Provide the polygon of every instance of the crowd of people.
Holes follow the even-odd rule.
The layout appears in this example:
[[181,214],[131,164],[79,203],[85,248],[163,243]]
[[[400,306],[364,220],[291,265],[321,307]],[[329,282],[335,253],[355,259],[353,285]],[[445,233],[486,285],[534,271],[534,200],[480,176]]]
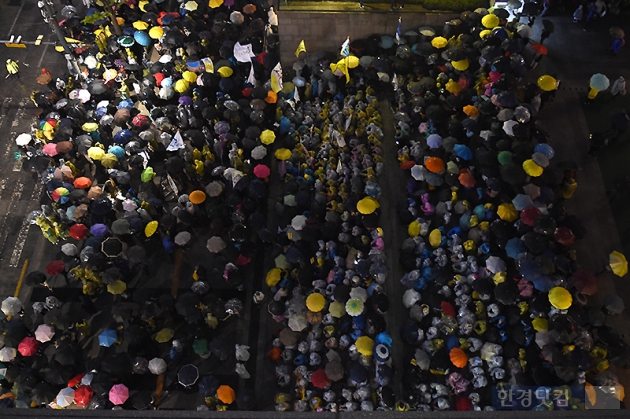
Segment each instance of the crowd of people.
[[[527,85],[528,69],[523,56],[533,34],[531,26],[512,20],[504,9],[467,11],[437,34],[434,28],[346,41],[340,54],[309,52],[294,65],[292,81],[279,68],[276,13],[266,4],[213,0],[207,5],[200,2],[128,2],[117,9],[113,20],[96,8],[87,8],[81,17],[72,5],[62,9],[63,25],[85,46],[77,47],[82,77],[54,77],[43,71],[32,99],[42,110],[40,124],[15,138],[28,164],[43,180],[51,202],[28,217],[59,250],[58,259],[27,275],[26,285],[49,290],[48,298],[25,305],[15,297],[4,299],[0,353],[0,407],[150,408],[159,405],[162,389],[200,393],[202,409],[251,409],[264,404],[248,384],[237,395],[239,380],[250,380],[254,359],[234,334],[235,320],[250,305],[276,325],[268,341],[267,361],[274,365],[278,388],[273,403],[277,411],[476,410],[493,409],[492,388],[502,385],[545,387],[602,385],[601,393],[620,385],[609,364],[628,365],[627,347],[605,323],[605,316],[624,309],[618,297],[607,302],[605,311],[586,306],[587,297],[597,291],[596,276],[579,268],[571,244],[585,234],[582,225],[562,208],[577,186],[574,173],[554,165],[554,150],[536,117],[559,83],[548,74]],[[380,213],[382,187],[378,179],[386,167],[397,167],[407,176],[407,199],[392,204],[410,236],[400,245],[398,261],[386,260]],[[186,253],[198,255],[188,280],[190,291],[154,286],[159,259],[168,258],[177,267]],[[390,300],[384,290],[393,282],[404,289],[400,303],[408,310],[408,318],[386,323]],[[389,101],[394,108],[395,137],[386,137],[382,114]],[[621,277],[628,271],[624,256],[611,254],[611,269]],[[384,141],[396,141],[399,156],[383,154]],[[403,345],[404,359],[391,360],[395,339]],[[400,262],[405,276],[393,279],[387,267]],[[266,254],[274,262],[260,279],[257,273]],[[403,394],[395,394],[394,373],[401,369]],[[81,289],[77,301],[63,301],[70,289]],[[244,301],[248,287],[256,289],[252,306]],[[568,397],[569,406],[581,407],[587,400]],[[268,213],[267,197],[276,200]]]

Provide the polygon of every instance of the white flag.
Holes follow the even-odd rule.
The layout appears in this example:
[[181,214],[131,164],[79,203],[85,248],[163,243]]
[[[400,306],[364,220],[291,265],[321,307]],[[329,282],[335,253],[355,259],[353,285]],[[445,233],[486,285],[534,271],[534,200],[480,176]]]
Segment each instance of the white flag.
[[179,131],[178,131],[173,138],[166,150],[169,151],[175,151],[179,149],[183,149],[185,147],[183,139]]
[[294,90],[294,100],[297,104],[300,100],[300,98],[297,86],[296,86]]
[[271,73],[271,87],[273,92],[277,93],[283,89],[283,79],[282,81],[283,72],[280,63],[278,63],[274,68]]
[[257,85],[256,84],[256,79],[254,73],[253,63],[252,62],[250,69],[249,75],[247,81],[247,83],[251,84],[253,86]]
[[234,45],[233,52],[234,56],[238,62],[250,62],[252,57],[256,57],[252,50],[252,44],[242,45],[238,42]]
[[341,48],[340,55],[344,57],[348,57],[350,53],[349,47],[350,43],[349,35],[346,40],[342,45]]

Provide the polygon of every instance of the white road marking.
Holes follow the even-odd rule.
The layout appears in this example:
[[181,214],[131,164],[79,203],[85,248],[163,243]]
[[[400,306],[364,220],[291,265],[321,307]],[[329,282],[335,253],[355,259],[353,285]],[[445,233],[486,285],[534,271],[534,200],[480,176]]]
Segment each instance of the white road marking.
[[12,101],[12,97],[9,97],[5,98],[0,108],[0,127],[2,127],[5,118],[8,112],[10,104]]
[[[11,125],[11,129],[13,129],[19,125],[21,120],[24,116],[26,112],[25,108],[28,103],[29,99],[24,97],[19,103],[17,111]],[[7,142],[7,147],[4,154],[4,159],[6,160],[11,152],[14,148],[14,141],[17,135],[17,131],[11,131],[10,136],[10,141]],[[14,165],[13,171],[17,171],[21,170],[21,162],[20,167],[16,170]]]
[[0,255],[4,250],[6,243],[8,239],[7,222],[10,214],[16,213],[16,206],[21,198],[22,194],[22,185],[16,182],[15,183],[15,189],[11,196],[9,204],[7,207],[6,215],[4,216],[0,225],[0,232],[4,233],[0,245]]
[[9,263],[9,267],[17,267],[20,261],[21,255],[24,248],[31,224],[26,217],[25,217],[18,235],[16,243]]
[[46,44],[43,50],[39,61],[37,67],[40,68],[42,67],[42,63],[45,55],[47,51],[49,44]]
[[7,33],[7,38],[11,36],[13,33],[14,28],[18,20],[25,3],[23,0],[22,3],[18,12],[13,22],[8,34]]
[[22,157],[20,158],[15,160],[14,167],[13,165],[12,171],[14,172],[18,172],[22,170],[23,164],[23,159]]

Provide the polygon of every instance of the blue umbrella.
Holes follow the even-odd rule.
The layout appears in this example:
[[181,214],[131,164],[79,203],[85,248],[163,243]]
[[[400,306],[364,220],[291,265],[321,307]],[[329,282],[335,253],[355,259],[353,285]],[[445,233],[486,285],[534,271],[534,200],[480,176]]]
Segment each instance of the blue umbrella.
[[473,156],[472,151],[466,146],[462,144],[455,144],[453,149],[454,149],[455,154],[459,157],[465,160],[471,160]]
[[590,79],[590,86],[594,89],[598,90],[599,91],[605,90],[609,87],[610,83],[609,79],[603,74],[599,73],[593,75]]
[[514,206],[517,211],[521,211],[526,208],[530,206],[533,206],[534,204],[530,196],[525,194],[518,194],[512,201],[512,202]]
[[394,42],[394,38],[388,35],[383,35],[382,34],[381,39],[380,47],[384,49],[388,49],[392,47],[393,47],[395,40]]
[[113,146],[109,148],[108,152],[115,155],[119,159],[125,156],[125,150],[120,146]]
[[512,238],[506,243],[505,250],[508,256],[513,259],[517,259],[519,255],[523,253],[527,253],[528,250],[524,244],[524,242],[519,238]]
[[201,378],[198,383],[199,388],[199,392],[202,396],[207,397],[213,396],[216,392],[220,385],[220,381],[215,377],[211,375],[208,375]]
[[133,35],[136,42],[141,45],[147,47],[153,42],[146,32],[140,31],[135,31],[134,35]]
[[434,149],[442,146],[442,138],[440,135],[436,134],[432,134],[427,137],[427,144],[429,147]]
[[104,224],[98,223],[93,225],[90,229],[90,233],[95,236],[100,237],[104,237],[108,232],[108,227]]
[[112,329],[106,329],[100,334],[99,335],[99,345],[102,346],[107,347],[111,347],[117,340],[118,339],[116,331]]
[[132,109],[134,104],[132,100],[130,99],[124,99],[126,100],[121,100],[118,105],[118,109],[120,109],[125,108],[130,110]]
[[545,275],[542,275],[531,281],[536,289],[543,292],[547,292],[551,290],[554,286],[554,282],[550,277]]
[[545,143],[540,143],[535,146],[534,151],[540,153],[544,155],[550,159],[554,157],[555,153],[553,148],[549,145]]
[[531,259],[523,261],[519,270],[520,274],[528,281],[533,281],[538,278],[542,275],[542,268],[539,263]]
[[124,129],[117,132],[114,137],[114,142],[118,144],[126,144],[131,140],[133,133],[129,130]]

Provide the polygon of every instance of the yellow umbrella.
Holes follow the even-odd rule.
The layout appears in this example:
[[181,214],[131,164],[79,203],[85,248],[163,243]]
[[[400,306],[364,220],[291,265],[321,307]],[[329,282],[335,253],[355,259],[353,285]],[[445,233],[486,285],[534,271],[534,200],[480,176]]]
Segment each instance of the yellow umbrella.
[[628,263],[625,255],[617,251],[613,251],[609,256],[609,265],[615,275],[622,277],[626,275],[628,271]]
[[197,75],[193,72],[189,71],[185,71],[182,75],[183,79],[190,83],[195,83],[197,79]]
[[146,30],[149,26],[149,24],[143,21],[137,20],[139,21],[135,21],[132,25],[135,29],[140,30]]
[[373,352],[374,342],[372,339],[367,336],[361,336],[356,340],[355,345],[356,347],[358,352],[365,356],[371,356]]
[[227,66],[223,66],[217,70],[218,73],[221,77],[226,78],[232,76],[233,72],[233,70],[232,68]]
[[106,81],[114,80],[117,76],[118,72],[114,69],[108,69],[103,73],[103,77],[102,78]]
[[275,156],[276,158],[283,161],[287,160],[291,158],[292,154],[290,150],[285,148],[281,148],[277,150],[276,149]]
[[87,132],[92,132],[97,130],[98,128],[98,124],[95,122],[87,122],[82,125],[82,129]]
[[461,92],[461,87],[458,83],[451,79],[447,82],[445,87],[448,92],[453,94]]
[[99,147],[90,147],[87,151],[87,156],[93,160],[100,160],[104,157],[105,153],[105,151]]
[[102,156],[101,160],[101,164],[105,167],[108,168],[112,168],[116,165],[117,161],[117,156],[111,153],[106,153]]
[[274,132],[268,129],[265,129],[260,135],[260,139],[263,144],[268,145],[274,143],[276,136]]
[[328,310],[332,316],[336,318],[340,318],[344,316],[346,314],[345,305],[342,303],[338,301],[333,301],[329,306]]
[[185,92],[189,87],[189,82],[183,79],[180,79],[179,81],[178,79],[173,88],[176,92],[181,93]]
[[446,38],[440,36],[433,38],[433,40],[431,41],[431,45],[436,48],[441,49],[447,46],[448,42],[448,41]]
[[174,334],[174,333],[173,329],[169,328],[164,328],[158,332],[155,338],[156,342],[162,343],[167,342],[173,338]]
[[451,63],[454,69],[461,71],[465,71],[469,66],[469,60],[467,59],[462,59],[464,60],[452,61]]
[[188,11],[193,11],[197,10],[198,6],[198,3],[194,1],[187,1],[184,5],[184,9]]
[[410,237],[416,237],[421,234],[420,233],[421,229],[421,225],[416,219],[409,224],[408,229],[408,233]]
[[429,238],[429,242],[432,247],[437,248],[440,244],[442,240],[442,235],[440,230],[436,229],[435,229],[430,233]]
[[513,204],[511,203],[503,203],[497,208],[497,213],[502,220],[510,222],[515,222],[518,217],[518,213]]
[[111,283],[107,285],[107,291],[112,294],[114,295],[118,295],[123,293],[127,288],[127,286],[123,281],[119,280],[116,280]]
[[313,312],[318,312],[322,310],[325,306],[326,301],[323,295],[317,292],[314,292],[307,297],[306,301],[306,305],[309,310]]
[[492,14],[488,14],[483,17],[481,21],[483,26],[489,29],[492,29],[499,25],[499,19],[496,15]]
[[487,36],[492,34],[492,31],[488,29],[485,29],[479,33],[479,37],[482,39],[486,37]]
[[148,223],[145,228],[145,236],[147,237],[151,237],[157,230],[158,226],[158,222],[156,221],[152,221]]
[[543,75],[538,78],[537,83],[538,87],[542,90],[545,91],[551,91],[555,90],[557,86],[557,82],[555,78],[549,75]]
[[556,308],[561,310],[565,310],[569,308],[572,304],[572,297],[569,291],[562,287],[554,287],[549,291],[548,298],[552,306]]
[[522,166],[524,170],[529,176],[536,177],[541,176],[544,170],[541,166],[536,163],[531,159],[528,159],[523,162]]
[[354,68],[358,67],[360,62],[358,57],[354,56],[349,56],[345,59],[348,68]]
[[161,27],[157,26],[155,26],[150,29],[148,33],[150,38],[155,39],[159,39],[164,35],[164,31]]
[[543,331],[548,330],[548,322],[545,318],[537,317],[532,322],[532,324],[533,328],[537,331]]
[[366,197],[357,202],[357,210],[362,214],[370,214],[374,212],[378,207],[379,209],[379,204],[377,200],[371,197]]
[[272,287],[276,285],[277,285],[281,278],[281,276],[282,270],[278,268],[273,268],[267,273],[266,278],[266,282],[267,286]]
[[223,0],[209,0],[209,7],[212,8],[216,8],[220,7],[223,3]]

